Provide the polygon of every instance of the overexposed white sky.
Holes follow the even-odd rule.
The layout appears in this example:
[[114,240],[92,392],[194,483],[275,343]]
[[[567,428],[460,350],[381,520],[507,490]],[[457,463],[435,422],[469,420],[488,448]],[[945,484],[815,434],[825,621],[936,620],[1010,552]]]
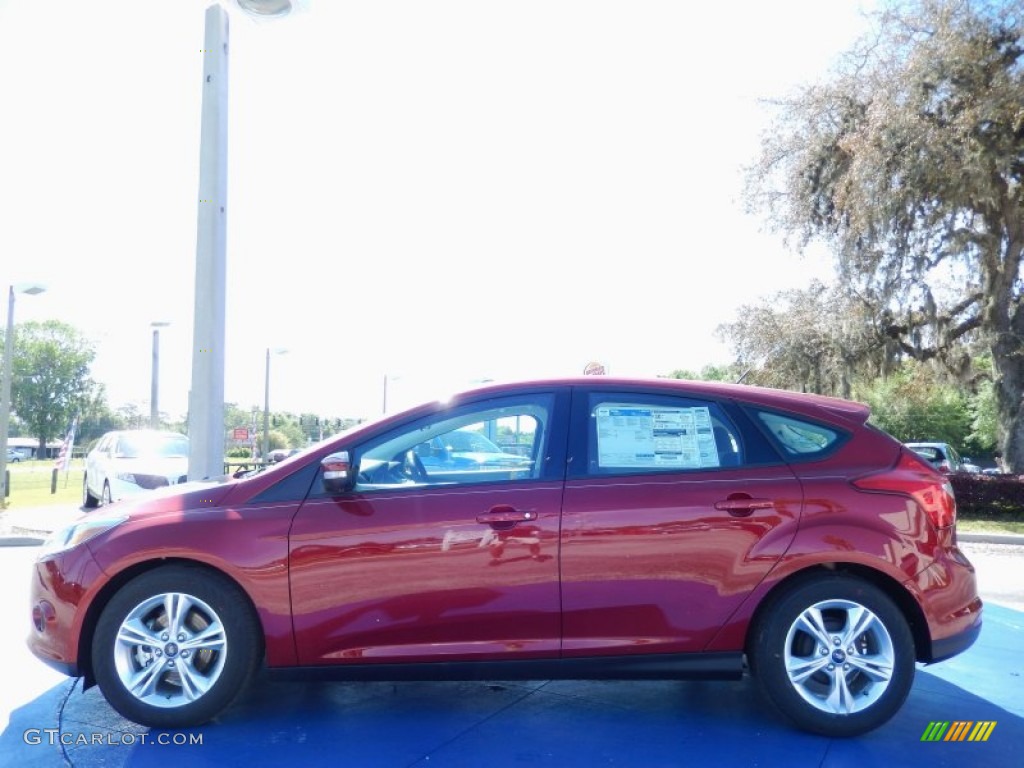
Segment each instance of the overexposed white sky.
[[[740,168],[753,160],[767,115],[757,101],[819,78],[865,26],[861,11],[871,0],[743,0],[726,4],[609,0],[310,0],[307,11],[283,20],[259,23],[230,14],[226,399],[246,408],[263,403],[265,350],[288,348],[271,362],[271,409],[339,416],[373,415],[381,410],[383,379],[389,374],[389,410],[476,380],[574,374],[598,360],[614,374],[654,375],[728,362],[729,352],[712,335],[718,325],[735,319],[738,306],[832,273],[826,255],[798,258],[742,210]],[[105,385],[112,408],[131,401],[149,413],[152,320],[171,321],[161,332],[160,407],[173,416],[184,414],[190,388],[204,11],[210,3],[193,0],[0,0],[0,284],[44,281],[47,293],[17,298],[16,322],[56,318],[76,326],[98,345],[94,377]]]

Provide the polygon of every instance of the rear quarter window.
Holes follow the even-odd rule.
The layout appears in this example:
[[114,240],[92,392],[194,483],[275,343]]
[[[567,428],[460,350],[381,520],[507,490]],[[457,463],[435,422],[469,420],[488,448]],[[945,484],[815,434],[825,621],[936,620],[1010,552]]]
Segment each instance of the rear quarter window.
[[790,415],[766,411],[756,411],[756,418],[785,457],[811,458],[820,457],[833,451],[848,437],[847,433],[820,423]]

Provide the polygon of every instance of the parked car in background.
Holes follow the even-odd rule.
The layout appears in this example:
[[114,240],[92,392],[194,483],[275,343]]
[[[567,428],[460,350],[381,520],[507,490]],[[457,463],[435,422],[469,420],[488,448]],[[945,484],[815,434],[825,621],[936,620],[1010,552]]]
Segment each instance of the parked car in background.
[[414,449],[427,474],[463,469],[473,471],[485,468],[520,467],[529,469],[530,457],[505,451],[489,439],[479,431],[485,425],[474,425],[467,428],[460,428],[445,434],[434,437],[417,445]]
[[962,457],[962,463],[963,471],[974,474],[981,473],[983,470],[981,466],[977,464],[969,457]]
[[907,446],[928,460],[931,464],[944,473],[960,472],[981,473],[981,467],[971,462],[969,458],[962,457],[952,446],[944,442],[908,442]]
[[300,452],[300,449],[296,448],[290,449],[275,449],[269,452],[268,457],[268,461],[271,463],[276,463],[282,461],[287,458]]
[[[770,701],[803,729],[832,736],[857,735],[883,724],[900,709],[912,686],[917,663],[936,663],[969,648],[981,631],[982,611],[973,567],[956,545],[956,505],[948,479],[919,455],[868,423],[868,406],[838,399],[717,382],[584,377],[487,386],[354,427],[254,475],[172,487],[84,515],[42,546],[31,579],[29,644],[35,655],[68,675],[85,676],[123,716],[149,727],[179,730],[214,718],[239,697],[261,664],[274,673],[354,680],[449,679],[738,679],[750,672]],[[425,467],[417,448],[482,424],[485,433],[508,435],[525,454],[523,463]]]
[[6,451],[6,462],[11,463],[20,462],[22,459],[22,454],[14,449],[8,448]]
[[87,455],[85,473],[83,480],[83,507],[93,508],[101,504],[108,504],[145,491],[186,482],[187,478],[189,445],[188,438],[181,433],[152,430],[127,430],[107,432]]

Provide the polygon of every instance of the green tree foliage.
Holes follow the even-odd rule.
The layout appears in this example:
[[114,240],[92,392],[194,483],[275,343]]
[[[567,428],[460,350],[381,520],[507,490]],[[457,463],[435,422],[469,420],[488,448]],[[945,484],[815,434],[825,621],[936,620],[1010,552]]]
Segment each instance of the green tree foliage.
[[878,379],[858,393],[860,399],[870,405],[872,412],[871,420],[879,427],[903,442],[930,441],[948,442],[960,451],[969,453],[973,417],[969,398],[961,387],[938,382],[931,366],[909,362],[887,379]]
[[973,447],[969,449],[978,454],[991,454],[996,451],[999,443],[998,413],[995,384],[991,381],[984,381],[980,387],[976,395],[971,398],[970,408],[972,416],[972,430],[968,441]]
[[45,455],[45,443],[64,435],[73,417],[79,414],[88,404],[95,385],[90,376],[90,366],[95,356],[94,346],[72,326],[55,320],[42,322],[27,322],[16,327],[14,353],[12,363],[12,407],[25,429],[39,440],[39,455]]
[[275,431],[284,437],[285,441],[283,448],[303,448],[309,443],[306,435],[296,419],[290,418],[288,419],[280,419],[278,427],[271,431],[271,436]]
[[971,344],[984,343],[991,351],[1003,452],[1014,470],[1024,471],[1024,305],[1022,301],[1021,259],[1024,246],[1024,44],[1024,0],[910,0],[881,7],[873,31],[848,54],[824,83],[813,84],[778,102],[777,120],[766,133],[760,157],[750,169],[747,203],[801,246],[820,238],[835,251],[844,285],[874,309],[885,332],[908,357],[938,361],[959,374],[970,375]]
[[[268,433],[269,438],[268,443],[269,450],[286,449],[290,448],[289,437],[281,430],[271,428]],[[261,450],[263,443],[263,434],[262,429],[256,433],[256,439],[257,451]]]
[[133,430],[148,428],[148,414],[144,414],[137,403],[127,403],[120,406],[116,409],[116,416],[121,425],[119,428]]
[[814,280],[807,289],[784,291],[738,311],[739,320],[718,327],[719,336],[732,344],[745,383],[846,397],[850,397],[853,384],[858,378],[871,378],[885,372],[892,364],[893,352],[875,323],[875,318],[862,301],[838,287],[830,288]]
[[736,363],[728,366],[705,365],[699,373],[684,369],[678,369],[671,372],[666,378],[689,380],[736,382],[743,375],[743,367],[741,363]]
[[[307,413],[299,415],[283,412],[272,412],[270,416],[270,425],[271,449],[304,448],[312,441],[317,441],[330,436],[354,423],[351,419],[331,419]],[[233,403],[225,403],[224,413],[225,431],[229,438],[229,444],[240,448],[230,439],[233,429],[240,427],[245,427],[253,430],[256,434],[257,451],[262,447],[263,408],[244,409]]]
[[121,417],[110,409],[106,401],[106,394],[105,387],[101,384],[97,384],[85,399],[82,407],[76,440],[76,444],[80,446],[87,446],[109,431],[125,428],[125,422]]

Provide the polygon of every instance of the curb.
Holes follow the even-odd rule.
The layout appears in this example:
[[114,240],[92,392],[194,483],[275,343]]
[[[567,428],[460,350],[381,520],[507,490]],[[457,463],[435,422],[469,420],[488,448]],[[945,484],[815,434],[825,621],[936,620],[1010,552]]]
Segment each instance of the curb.
[[12,535],[0,535],[0,547],[27,546],[38,546],[42,544],[45,539],[35,536],[12,532]]
[[1019,534],[999,533],[985,533],[957,532],[957,542],[961,541],[971,543],[985,543],[1004,544],[1024,546],[1024,535]]

